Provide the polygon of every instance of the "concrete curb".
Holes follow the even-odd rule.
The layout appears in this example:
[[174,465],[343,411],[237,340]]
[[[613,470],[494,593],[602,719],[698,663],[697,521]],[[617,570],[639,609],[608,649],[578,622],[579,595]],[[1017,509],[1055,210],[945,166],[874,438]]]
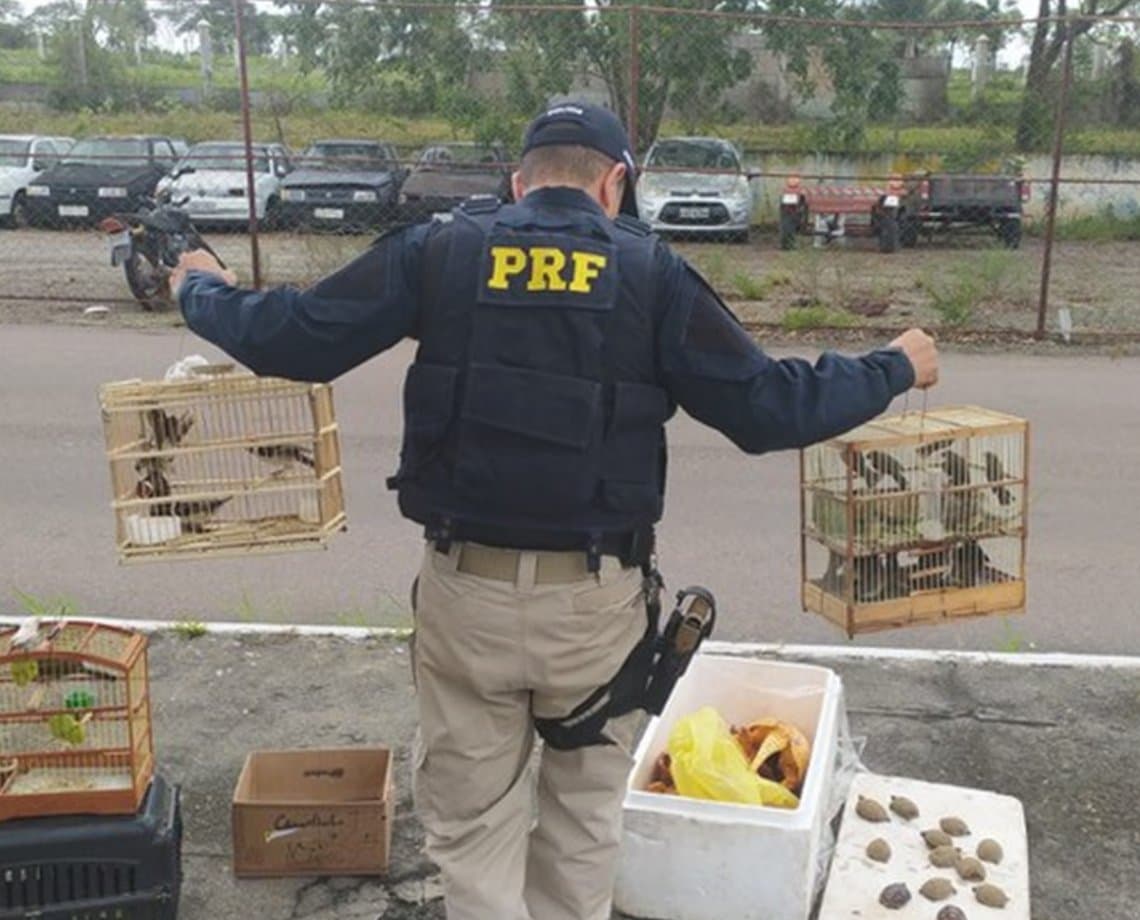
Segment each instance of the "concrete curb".
[[[1133,670],[1140,670],[1140,656],[1118,656],[1048,653],[993,652],[962,650],[915,649],[769,643],[729,642],[710,640],[702,646],[710,654],[752,657],[764,656],[810,660],[855,661],[903,661],[972,664],[997,664],[1009,666]],[[139,620],[81,615],[73,618],[123,625],[148,633],[173,632],[191,628],[204,634],[242,636],[284,636],[334,638],[350,641],[363,641],[371,639],[406,640],[412,633],[411,627],[364,627],[312,624],[289,625],[283,624],[228,622],[188,622],[156,620]],[[0,626],[19,624],[27,615],[0,615]]]

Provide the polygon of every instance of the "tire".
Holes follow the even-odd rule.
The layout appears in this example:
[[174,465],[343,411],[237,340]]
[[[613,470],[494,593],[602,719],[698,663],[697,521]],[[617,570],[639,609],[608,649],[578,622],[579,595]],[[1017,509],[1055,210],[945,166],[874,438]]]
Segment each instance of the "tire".
[[138,249],[134,249],[124,264],[124,272],[130,291],[145,311],[160,310],[172,306],[169,283],[169,275],[164,269],[160,271]]
[[270,232],[282,229],[283,223],[281,212],[281,205],[279,199],[275,197],[270,197],[267,201],[265,210],[264,221],[264,226],[265,230]]
[[1022,228],[1020,220],[1016,220],[1004,219],[999,223],[997,232],[999,239],[1006,248],[1011,249],[1015,249],[1019,248],[1022,236]]
[[789,212],[781,211],[779,221],[779,245],[782,250],[788,251],[796,248],[796,238],[799,227],[799,212]]
[[884,253],[895,253],[899,248],[899,218],[895,215],[884,216],[880,218],[878,226],[879,250]]
[[745,230],[734,231],[728,235],[728,242],[739,244],[748,244],[750,241],[750,229],[743,229]]
[[14,229],[25,229],[29,227],[30,223],[25,196],[23,192],[18,192],[14,197],[8,222],[9,226]]
[[901,220],[899,229],[900,241],[901,246],[905,248],[913,248],[917,245],[919,234],[919,224],[917,219],[904,216]]

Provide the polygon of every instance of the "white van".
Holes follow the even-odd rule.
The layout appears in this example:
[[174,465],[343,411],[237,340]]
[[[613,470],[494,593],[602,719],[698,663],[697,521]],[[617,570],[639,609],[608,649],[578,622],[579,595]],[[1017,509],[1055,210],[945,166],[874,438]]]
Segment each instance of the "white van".
[[70,138],[30,135],[0,135],[0,222],[15,227],[26,227],[26,188],[39,176],[58,162],[59,158],[69,150],[75,141]]

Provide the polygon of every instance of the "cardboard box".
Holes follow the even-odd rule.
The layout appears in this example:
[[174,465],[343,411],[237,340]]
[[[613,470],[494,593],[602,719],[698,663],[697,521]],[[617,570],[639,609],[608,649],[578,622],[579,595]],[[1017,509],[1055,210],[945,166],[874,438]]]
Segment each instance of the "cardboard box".
[[379,875],[387,870],[391,839],[392,773],[390,752],[383,747],[251,752],[247,757],[235,790],[232,808],[232,823],[235,875],[244,877],[308,875]]
[[[672,920],[807,920],[820,872],[835,768],[842,683],[833,671],[815,666],[699,653],[677,685],[661,716],[649,722],[639,745],[624,804],[624,825],[614,905],[626,915]],[[738,725],[770,715],[795,724],[812,743],[812,755],[797,809],[790,809],[716,802],[644,792],[656,757],[666,749],[670,732],[677,720],[708,704]]]

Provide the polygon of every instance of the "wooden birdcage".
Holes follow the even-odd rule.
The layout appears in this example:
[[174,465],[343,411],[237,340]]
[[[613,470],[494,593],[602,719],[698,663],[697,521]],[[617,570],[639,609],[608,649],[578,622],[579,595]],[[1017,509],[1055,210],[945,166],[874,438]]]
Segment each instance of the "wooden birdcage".
[[153,382],[127,381],[103,385],[100,396],[113,493],[117,546],[122,561],[204,557],[322,547],[345,522],[338,433],[330,386],[237,373],[229,366],[199,368],[192,379]]
[[126,629],[76,620],[63,620],[0,630],[0,821],[21,817],[72,814],[136,814],[155,769],[149,693],[146,637]]
[[849,635],[907,625],[1025,609],[1028,494],[1028,423],[1023,419],[966,405],[882,418],[801,452],[801,514],[802,602],[804,610],[819,613],[843,627]]

